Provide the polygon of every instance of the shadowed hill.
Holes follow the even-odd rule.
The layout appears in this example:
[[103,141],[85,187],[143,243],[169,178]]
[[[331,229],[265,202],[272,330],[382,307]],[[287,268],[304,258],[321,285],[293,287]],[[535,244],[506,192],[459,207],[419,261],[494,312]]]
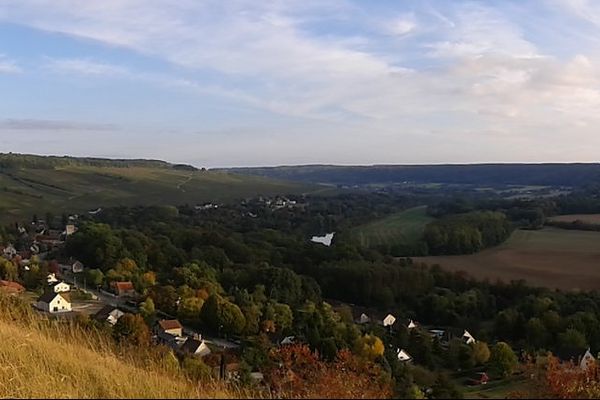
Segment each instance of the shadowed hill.
[[578,186],[593,183],[600,183],[600,164],[467,164],[457,165],[390,165],[356,166],[316,165],[254,168],[231,168],[224,171],[300,182],[321,183],[343,185],[383,184],[407,182],[428,183],[478,184],[482,185],[503,184],[525,185]]
[[288,182],[266,178],[232,174],[224,172],[200,170],[190,166],[150,160],[116,160],[61,157],[46,157],[25,155],[5,154],[0,156],[0,218],[3,222],[12,221],[18,218],[29,218],[35,213],[42,217],[46,211],[56,214],[63,212],[82,212],[100,207],[116,206],[197,204],[203,202],[222,202],[259,195],[296,194],[310,192],[320,189],[316,185]]

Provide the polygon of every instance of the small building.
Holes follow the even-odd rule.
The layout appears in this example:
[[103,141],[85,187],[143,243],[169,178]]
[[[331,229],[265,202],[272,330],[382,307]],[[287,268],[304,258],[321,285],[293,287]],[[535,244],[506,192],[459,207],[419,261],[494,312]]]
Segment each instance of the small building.
[[52,285],[59,282],[60,281],[56,278],[56,274],[54,273],[50,273],[47,277],[47,283],[50,285]]
[[396,318],[391,314],[389,314],[383,319],[382,324],[385,327],[390,327],[396,322]]
[[12,244],[9,244],[4,248],[3,253],[4,257],[10,260],[10,259],[14,258],[17,254],[18,253],[16,249]]
[[134,287],[132,282],[128,281],[123,281],[125,282],[111,282],[111,287],[116,295],[120,297],[134,297],[136,294]]
[[369,316],[364,313],[362,313],[356,322],[361,325],[369,323],[371,320]]
[[591,348],[588,348],[583,356],[582,356],[580,361],[579,366],[582,370],[586,370],[593,366],[594,365],[596,361],[595,357],[591,354],[590,349]]
[[164,333],[175,337],[179,336],[183,336],[183,327],[178,320],[159,320],[156,326],[157,333]]
[[125,313],[119,309],[113,306],[107,305],[94,315],[94,319],[98,321],[106,322],[113,326],[117,323],[118,319],[122,317]]
[[467,344],[471,344],[476,342],[476,339],[466,330],[464,330],[464,332],[462,336],[462,340]]
[[84,265],[80,261],[76,261],[72,264],[71,269],[73,273],[79,273],[83,272],[84,268]]
[[417,324],[412,320],[409,320],[409,322],[407,326],[407,329],[410,330],[416,328],[417,328]]
[[64,231],[65,236],[69,236],[73,234],[77,231],[77,227],[73,224],[67,224],[65,227],[65,233]]
[[402,349],[397,349],[397,357],[400,362],[406,363],[411,362],[413,358],[411,357],[409,353]]
[[295,336],[286,336],[280,343],[280,345],[284,346],[285,345],[292,345],[296,343],[296,339]]
[[181,352],[184,354],[193,356],[202,357],[209,355],[211,352],[210,348],[206,345],[205,341],[194,338],[189,337],[181,347]]
[[26,290],[25,289],[22,285],[17,282],[4,280],[0,280],[0,290],[6,294],[13,295],[17,295],[24,292]]
[[474,377],[469,379],[468,383],[473,386],[480,385],[484,385],[488,383],[489,381],[489,377],[486,372],[477,372]]
[[52,284],[52,289],[53,289],[55,293],[60,293],[69,292],[70,290],[70,285],[65,282],[60,282]]
[[53,291],[47,291],[38,299],[36,303],[36,307],[41,310],[51,313],[59,313],[68,312],[72,311],[71,303],[69,293],[56,293]]

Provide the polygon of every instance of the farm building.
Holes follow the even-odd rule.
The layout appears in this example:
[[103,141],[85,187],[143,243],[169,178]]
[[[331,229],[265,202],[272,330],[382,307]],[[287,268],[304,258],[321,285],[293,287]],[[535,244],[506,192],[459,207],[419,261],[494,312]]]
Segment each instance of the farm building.
[[36,303],[36,307],[41,310],[51,313],[57,313],[68,312],[72,310],[71,304],[70,297],[68,293],[56,293],[53,291],[48,291],[41,296]]

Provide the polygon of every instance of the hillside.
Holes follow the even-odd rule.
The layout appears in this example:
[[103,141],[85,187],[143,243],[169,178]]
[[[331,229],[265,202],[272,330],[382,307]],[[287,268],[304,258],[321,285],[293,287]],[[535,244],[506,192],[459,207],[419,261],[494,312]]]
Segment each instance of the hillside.
[[85,332],[74,324],[50,322],[41,318],[14,299],[0,296],[0,361],[3,366],[0,370],[0,396],[14,398],[230,398],[242,395],[212,382],[197,385],[183,378],[180,373],[167,371],[151,360],[143,363],[134,359],[116,355],[115,351],[104,337]]
[[0,218],[5,222],[18,218],[30,218],[33,213],[43,216],[45,212],[82,212],[100,207],[123,205],[164,205],[195,204],[208,201],[219,202],[259,195],[296,194],[318,190],[319,186],[280,181],[267,178],[231,174],[225,172],[198,170],[190,166],[169,164],[161,161],[145,160],[113,160],[2,154],[0,158]]
[[230,172],[303,182],[343,185],[355,185],[410,182],[419,183],[445,183],[491,185],[495,184],[569,186],[577,186],[600,182],[600,164],[465,164],[463,165],[395,165],[349,166],[319,165],[271,167],[259,168],[234,168],[226,170]]

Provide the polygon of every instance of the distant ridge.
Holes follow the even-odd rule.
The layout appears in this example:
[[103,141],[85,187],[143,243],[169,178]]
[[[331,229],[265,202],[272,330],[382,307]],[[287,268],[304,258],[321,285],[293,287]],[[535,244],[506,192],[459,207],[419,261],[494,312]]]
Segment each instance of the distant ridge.
[[229,172],[310,183],[322,183],[340,185],[386,184],[407,182],[422,183],[441,183],[486,185],[497,184],[578,186],[596,183],[600,183],[600,163],[541,163],[537,164],[517,163],[490,163],[487,164],[396,165],[348,166],[326,165],[313,165],[220,169]]
[[0,167],[7,168],[17,168],[21,167],[41,169],[51,169],[59,167],[74,166],[113,167],[118,167],[123,168],[136,166],[138,167],[161,168],[172,168],[192,170],[198,169],[190,165],[180,164],[174,165],[164,161],[148,159],[116,159],[89,157],[55,156],[45,156],[28,154],[8,153],[0,153]]

